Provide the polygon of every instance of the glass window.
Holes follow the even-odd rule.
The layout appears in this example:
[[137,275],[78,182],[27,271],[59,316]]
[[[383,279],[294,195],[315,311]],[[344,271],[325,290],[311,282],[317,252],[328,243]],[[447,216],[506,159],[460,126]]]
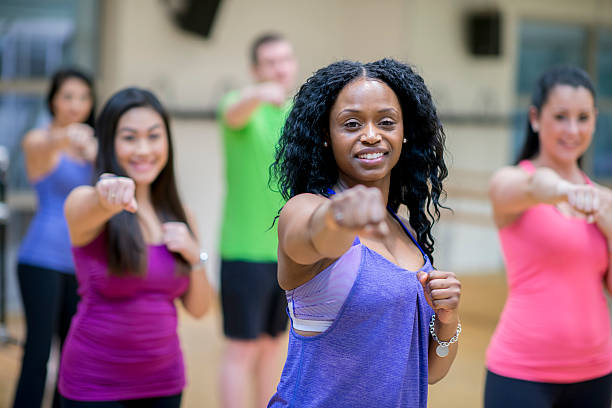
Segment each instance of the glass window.
[[24,134],[32,128],[48,126],[49,120],[45,100],[49,77],[60,67],[75,65],[93,74],[96,70],[98,43],[98,0],[1,0],[0,5],[0,80],[3,84],[0,88],[0,126],[3,130],[0,134],[0,144],[9,149],[10,159],[8,183],[9,191],[26,190],[30,188],[26,179],[20,142]]
[[559,64],[570,64],[586,68],[586,42],[587,36],[586,29],[580,26],[552,23],[527,21],[520,24],[519,47],[518,92],[530,94],[537,79],[546,69]]

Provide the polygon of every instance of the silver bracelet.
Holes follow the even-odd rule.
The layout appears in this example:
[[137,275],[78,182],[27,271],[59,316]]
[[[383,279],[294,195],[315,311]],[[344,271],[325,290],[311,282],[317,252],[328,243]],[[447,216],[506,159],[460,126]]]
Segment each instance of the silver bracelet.
[[462,329],[459,321],[455,335],[451,339],[447,341],[440,341],[435,332],[434,328],[436,315],[433,314],[429,325],[431,337],[439,344],[436,348],[436,354],[440,357],[446,357],[449,353],[449,346],[457,342]]

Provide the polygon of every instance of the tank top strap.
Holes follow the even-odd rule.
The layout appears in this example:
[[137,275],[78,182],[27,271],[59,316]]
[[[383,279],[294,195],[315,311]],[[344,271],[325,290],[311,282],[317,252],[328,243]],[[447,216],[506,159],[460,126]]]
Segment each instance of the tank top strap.
[[425,259],[428,259],[427,255],[417,241],[410,231],[405,225],[402,221],[400,217],[388,206],[387,205],[387,209],[389,212],[393,217],[401,226],[406,233],[421,252]]

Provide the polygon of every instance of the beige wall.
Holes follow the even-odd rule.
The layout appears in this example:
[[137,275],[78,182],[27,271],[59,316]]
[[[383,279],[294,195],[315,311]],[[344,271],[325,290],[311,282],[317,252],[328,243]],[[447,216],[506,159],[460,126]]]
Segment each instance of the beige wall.
[[[104,97],[123,86],[136,85],[152,88],[167,106],[173,109],[212,109],[226,90],[248,83],[248,46],[254,35],[270,29],[284,33],[294,44],[300,61],[300,81],[317,69],[335,60],[345,58],[365,61],[390,56],[412,63],[424,77],[442,114],[508,116],[516,105],[515,88],[518,29],[520,21],[527,18],[551,21],[612,24],[612,0],[498,0],[387,0],[376,2],[365,0],[314,0],[303,2],[292,0],[222,0],[210,40],[205,40],[182,31],[173,24],[161,1],[145,0],[107,0],[103,2],[101,92]],[[510,152],[510,130],[507,124],[462,124],[451,122],[445,123],[449,154],[449,204],[457,210],[454,215],[447,214],[435,232],[438,237],[437,258],[440,267],[467,273],[480,273],[501,269],[501,259],[485,193],[487,180],[491,172],[507,162]],[[216,273],[216,245],[223,193],[223,162],[221,145],[215,123],[203,120],[174,120],[180,184],[186,200],[198,217],[205,247],[213,253],[211,268]],[[503,14],[503,56],[495,58],[473,58],[467,52],[464,41],[463,16],[467,11],[485,9],[497,5]]]

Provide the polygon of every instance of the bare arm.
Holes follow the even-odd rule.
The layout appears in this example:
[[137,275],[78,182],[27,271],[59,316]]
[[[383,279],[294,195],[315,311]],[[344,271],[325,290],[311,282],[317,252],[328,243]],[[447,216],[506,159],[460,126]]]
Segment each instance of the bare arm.
[[[434,270],[428,274],[424,272],[420,272],[418,276],[419,280],[423,286],[424,293],[429,304],[434,310],[436,315],[434,323],[434,329],[439,341],[448,342],[457,332],[459,320],[458,309],[461,292],[461,284],[458,280],[453,272],[449,272]],[[454,343],[449,346],[448,355],[444,357],[437,356],[436,349],[438,344],[431,336],[429,340],[428,361],[428,380],[429,384],[433,384],[439,381],[446,376],[455,359],[458,348],[458,343]]]
[[64,128],[53,128],[49,130],[38,129],[30,131],[24,137],[22,144],[22,148],[25,154],[25,162],[29,180],[33,181],[39,178],[51,170],[56,162],[58,153],[72,145],[79,151],[86,160],[93,161],[97,152],[97,142],[93,135],[93,129],[85,124],[78,123],[70,125]]
[[183,244],[177,248],[173,247],[171,242],[166,242],[170,250],[175,250],[181,254],[192,266],[189,275],[189,285],[186,291],[181,298],[181,301],[186,310],[194,317],[199,318],[203,316],[209,310],[213,291],[207,278],[206,268],[200,264],[199,260],[200,248],[197,230],[193,215],[186,209],[187,219],[193,235],[188,230],[182,231],[175,230],[170,231],[173,227],[168,228],[168,224],[185,224],[179,223],[170,223],[164,224],[164,241],[172,239],[170,235],[175,232],[184,233],[186,237]]
[[121,177],[109,177],[98,181],[95,187],[87,186],[81,186],[74,189],[67,198],[64,205],[64,210],[69,230],[71,241],[74,246],[83,246],[90,242],[99,235],[106,222],[114,215],[124,210],[135,212],[138,207],[134,198],[135,185],[132,179]]
[[530,174],[518,167],[506,167],[497,171],[491,179],[489,187],[489,196],[493,206],[494,218],[497,226],[501,228],[511,223],[524,211],[530,207],[540,203],[551,204],[567,201],[567,194],[572,185],[556,174],[553,170],[543,167],[537,169],[534,173]]
[[283,104],[286,97],[286,93],[281,85],[274,83],[263,83],[254,85],[241,90],[239,99],[228,107],[224,114],[224,119],[230,128],[235,129],[239,129],[245,126],[249,121],[253,113],[262,102],[268,102],[279,106]]
[[[301,194],[289,200],[281,212],[279,220],[279,263],[284,266],[284,257],[294,266],[304,266],[313,265],[320,261],[337,259],[349,249],[356,235],[362,234],[367,235],[382,236],[388,233],[388,227],[385,222],[385,206],[379,189],[357,186],[333,196],[329,199],[312,194]],[[279,284],[286,290],[292,289],[304,283],[314,276],[303,273],[306,268],[292,267],[279,267]]]

